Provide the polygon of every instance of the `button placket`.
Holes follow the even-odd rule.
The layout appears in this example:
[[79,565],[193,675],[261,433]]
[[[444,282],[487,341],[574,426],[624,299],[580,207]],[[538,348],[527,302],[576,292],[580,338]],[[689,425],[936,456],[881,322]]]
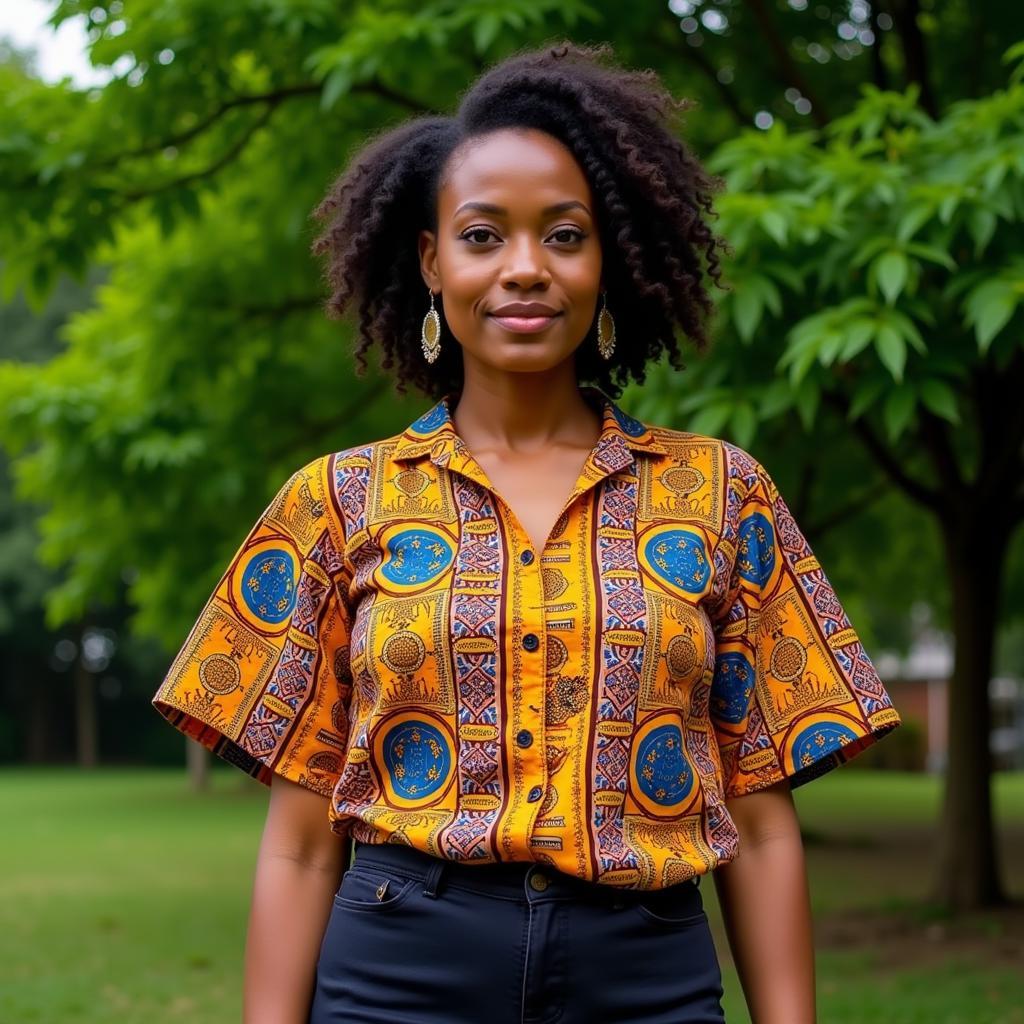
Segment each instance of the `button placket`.
[[521,727],[514,737],[515,746],[525,769],[525,784],[530,788],[523,794],[527,851],[541,804],[541,800],[547,784],[543,737],[546,681],[544,632],[546,628],[546,612],[540,568],[541,552],[535,550],[526,538],[522,537],[523,545],[517,559],[523,587],[525,611],[518,643],[522,652],[523,678],[523,704],[520,717]]

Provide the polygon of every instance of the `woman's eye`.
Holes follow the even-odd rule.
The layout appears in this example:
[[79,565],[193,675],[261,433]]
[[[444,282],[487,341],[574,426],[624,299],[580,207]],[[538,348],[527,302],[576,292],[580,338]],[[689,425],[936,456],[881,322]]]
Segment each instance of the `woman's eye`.
[[579,228],[559,228],[553,233],[551,237],[561,244],[569,244],[583,240],[586,236]]
[[[470,229],[463,233],[460,237],[475,244],[486,244],[489,236],[493,236],[494,232],[491,229],[480,227]],[[485,238],[473,237],[481,235]]]

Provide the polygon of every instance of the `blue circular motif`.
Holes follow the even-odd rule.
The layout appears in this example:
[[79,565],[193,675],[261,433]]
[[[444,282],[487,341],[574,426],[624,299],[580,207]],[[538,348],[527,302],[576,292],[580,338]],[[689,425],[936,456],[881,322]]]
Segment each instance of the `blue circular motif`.
[[290,616],[296,604],[297,592],[295,585],[295,563],[292,554],[279,548],[260,551],[246,566],[241,585],[242,595],[250,611],[262,621],[272,624],[280,623]]
[[452,563],[454,550],[451,544],[437,533],[419,528],[412,528],[393,534],[387,542],[388,556],[380,572],[389,582],[402,586],[408,586],[425,583],[439,575]]
[[447,780],[452,764],[449,746],[440,730],[426,722],[411,720],[399,724],[388,732],[383,741],[384,761],[396,795],[411,800],[420,800],[436,792]]
[[741,652],[726,652],[716,657],[714,678],[710,696],[710,711],[719,720],[736,724],[742,722],[746,716],[754,683],[754,670],[749,660]]
[[677,529],[658,532],[648,540],[644,549],[645,558],[651,570],[667,582],[689,593],[702,593],[709,579],[711,567],[701,538],[688,530]]
[[792,746],[793,771],[796,772],[809,766],[827,755],[841,748],[858,737],[852,729],[838,722],[826,722],[814,722],[799,733]]
[[616,405],[612,403],[611,407],[613,415],[621,429],[630,437],[637,437],[642,435],[647,431],[647,427],[640,421],[631,416],[626,413]]
[[650,730],[638,743],[635,766],[637,782],[643,794],[658,805],[669,806],[677,804],[686,798],[693,785],[693,773],[683,751],[683,740],[679,725],[668,723]]
[[449,417],[445,403],[442,399],[434,406],[411,424],[409,429],[416,433],[427,434],[444,424]]
[[760,513],[751,513],[740,525],[738,538],[737,565],[739,574],[745,579],[762,587],[768,583],[775,563],[775,546],[774,531],[771,523],[767,517]]

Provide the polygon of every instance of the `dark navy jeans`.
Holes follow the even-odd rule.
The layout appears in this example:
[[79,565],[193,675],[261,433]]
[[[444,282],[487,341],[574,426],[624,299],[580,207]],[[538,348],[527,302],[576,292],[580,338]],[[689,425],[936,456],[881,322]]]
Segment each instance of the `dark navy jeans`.
[[406,846],[357,843],[353,865],[345,872],[323,937],[309,1024],[386,1022],[390,1024],[724,1024],[720,968],[696,879],[651,892],[615,889],[574,878],[541,865],[521,863],[475,865],[446,862]]

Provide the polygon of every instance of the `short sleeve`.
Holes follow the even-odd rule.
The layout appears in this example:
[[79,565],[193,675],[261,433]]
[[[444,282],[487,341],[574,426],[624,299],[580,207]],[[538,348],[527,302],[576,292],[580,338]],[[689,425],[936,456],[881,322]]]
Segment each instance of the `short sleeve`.
[[347,717],[350,696],[348,583],[341,523],[330,498],[332,457],[323,457],[293,475],[262,514],[228,566],[151,702],[174,727],[268,786],[274,773],[329,797],[342,771],[348,730]]
[[727,444],[729,495],[717,571],[724,571],[727,584],[712,617],[715,639],[715,671],[708,709],[722,764],[725,797],[736,797],[788,779],[794,789],[846,762],[900,724],[900,718],[835,593],[767,470],[741,449]]

